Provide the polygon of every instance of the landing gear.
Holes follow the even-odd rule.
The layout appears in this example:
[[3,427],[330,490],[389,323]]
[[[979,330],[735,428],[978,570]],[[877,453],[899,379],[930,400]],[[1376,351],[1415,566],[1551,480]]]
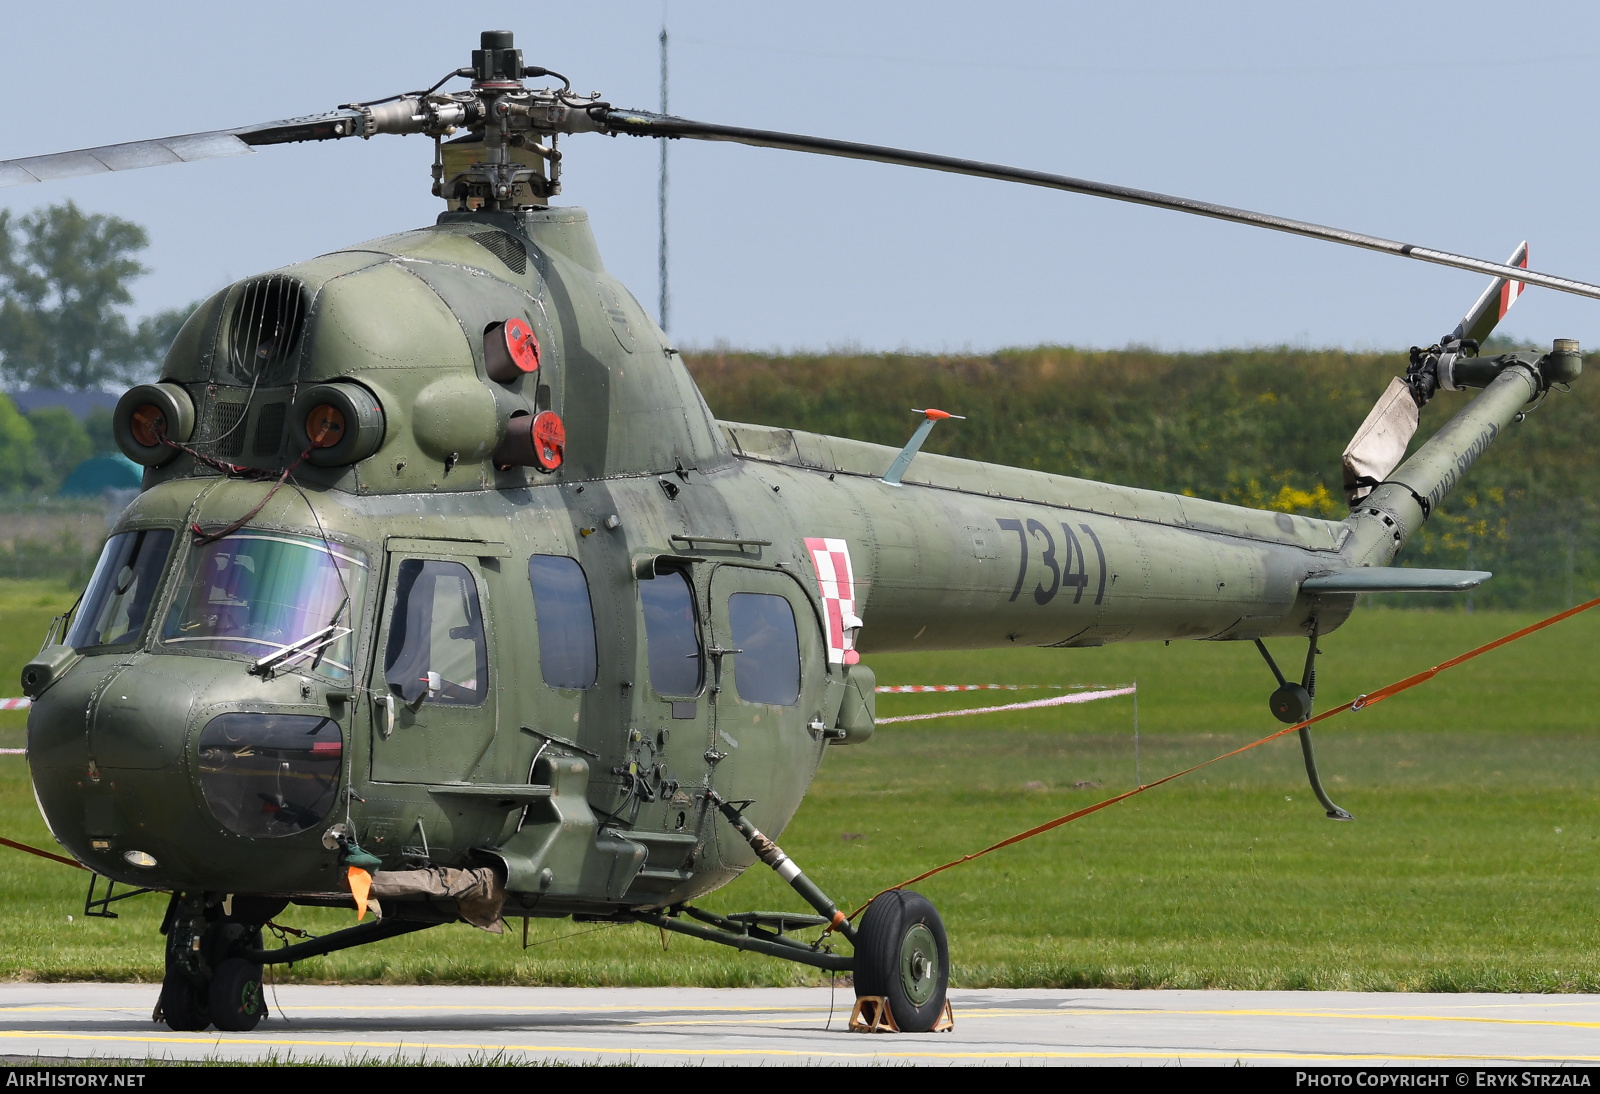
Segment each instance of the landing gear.
[[209,1000],[206,994],[196,990],[187,975],[173,967],[169,959],[158,1003],[158,1013],[171,1030],[183,1032],[202,1031],[210,1027]]
[[[766,912],[724,917],[683,906],[660,912],[633,912],[629,918],[743,950],[750,950],[828,970],[852,971],[858,1001],[851,1028],[924,1032],[952,1029],[948,1003],[949,957],[946,934],[939,915],[929,900],[914,892],[897,889],[884,892],[869,903],[857,928],[775,843],[759,831],[736,804],[711,793],[707,797],[748,842],[753,852],[816,909],[817,916],[787,917]],[[799,920],[811,926],[826,924],[853,944],[853,957],[836,956],[824,944],[828,934],[809,946],[784,936],[784,927]],[[680,912],[711,926],[711,930],[680,921]],[[867,1007],[873,1016],[860,1027],[856,1023]]]
[[267,1010],[262,990],[262,966],[238,957],[231,957],[221,962],[213,972],[208,993],[211,1019],[219,1031],[246,1032],[254,1029],[265,1015]]
[[857,997],[885,997],[897,1028],[904,1032],[927,1032],[933,1030],[945,1012],[949,972],[948,946],[945,930],[934,906],[918,893],[894,889],[873,900],[863,915],[855,943],[854,987]]
[[165,971],[156,1015],[175,1031],[202,1031],[213,1025],[220,1031],[241,1032],[253,1030],[268,1012],[262,992],[262,966],[245,955],[261,951],[261,927],[229,918],[218,903],[208,903],[203,894],[174,893],[162,926],[167,936]]

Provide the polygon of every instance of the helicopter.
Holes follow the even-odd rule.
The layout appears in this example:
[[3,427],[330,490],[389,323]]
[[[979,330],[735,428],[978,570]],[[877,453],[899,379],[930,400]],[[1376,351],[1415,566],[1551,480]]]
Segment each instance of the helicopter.
[[[1391,566],[1409,538],[1506,427],[1582,373],[1578,343],[1557,338],[1548,353],[1481,354],[1481,345],[1526,285],[1600,298],[1600,287],[1528,270],[1526,244],[1502,264],[1261,213],[1075,178],[924,153],[619,109],[524,58],[510,31],[486,31],[467,65],[422,91],[259,125],[0,162],[0,186],[184,162],[297,142],[414,134],[433,138],[432,191],[448,205],[436,223],[347,247],[227,286],[200,305],[175,337],[157,381],[128,389],[112,417],[118,447],[145,468],[141,492],[119,517],[78,603],[54,621],[21,680],[31,701],[26,752],[38,807],[58,844],[108,885],[169,893],[158,1014],[173,1030],[252,1030],[266,1014],[262,969],[449,923],[498,930],[507,916],[635,923],[852,976],[858,1000],[876,1000],[894,1029],[923,1033],[948,1023],[948,936],[933,903],[909,889],[886,890],[854,922],[776,845],[829,748],[871,740],[876,679],[862,655],[903,649],[1066,648],[1176,639],[1254,642],[1276,681],[1268,706],[1288,725],[1312,711],[1318,638],[1339,628],[1365,592],[1470,590],[1491,574]],[[1449,335],[1414,351],[1342,455],[1350,516],[1333,522],[920,452],[946,411],[928,407],[904,448],[715,419],[669,339],[603,263],[583,209],[559,205],[563,137],[584,134],[723,141],[971,175],[1169,209],[1488,274],[1493,280]],[[718,915],[692,904],[759,862],[776,871],[813,910]],[[305,942],[266,947],[262,930],[288,905],[357,908],[357,924]],[[1480,392],[1408,457],[1422,408],[1440,392]],[[1303,675],[1287,678],[1262,643],[1273,636],[1308,641]],[[1330,819],[1347,819],[1320,783],[1309,730],[1300,728],[1308,780]]]

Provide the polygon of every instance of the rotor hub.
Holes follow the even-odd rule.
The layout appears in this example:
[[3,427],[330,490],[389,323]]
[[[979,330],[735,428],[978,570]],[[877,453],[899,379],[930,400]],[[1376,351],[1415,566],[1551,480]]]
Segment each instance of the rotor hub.
[[522,88],[523,64],[522,50],[514,48],[514,33],[507,30],[483,31],[480,37],[481,48],[472,52],[473,89],[478,90],[514,90]]

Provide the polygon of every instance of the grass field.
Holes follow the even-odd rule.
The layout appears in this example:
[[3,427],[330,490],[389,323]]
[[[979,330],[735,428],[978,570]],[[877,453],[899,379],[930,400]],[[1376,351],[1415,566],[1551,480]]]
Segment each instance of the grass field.
[[[1596,922],[1600,765],[1600,677],[1588,660],[1600,637],[1600,610],[1496,652],[1391,701],[1332,720],[1318,733],[1319,757],[1333,797],[1357,816],[1352,824],[1327,821],[1308,790],[1292,736],[920,885],[941,910],[951,937],[955,982],[968,986],[1125,986],[1526,991],[1600,991],[1600,926]],[[1116,698],[1094,704],[883,727],[867,746],[833,749],[782,845],[838,900],[853,905],[888,883],[1134,784],[1133,704]],[[1145,781],[1270,732],[1268,672],[1247,644],[1181,644],[873,657],[880,683],[1139,683],[1140,769]],[[457,925],[302,964],[279,977],[474,983],[748,985],[815,981],[811,971],[675,937],[667,950],[654,930],[534,921],[525,951],[519,923],[500,938]],[[159,897],[130,900],[118,921],[82,919],[83,874],[8,851],[0,861],[0,977],[154,979],[160,976]],[[1324,638],[1319,693],[1325,705],[1365,692],[1534,620],[1524,613],[1376,610]],[[0,585],[0,681],[13,681],[51,614],[71,603],[72,590],[17,581]],[[0,835],[49,846],[32,801],[22,757],[0,757]],[[718,911],[800,906],[771,872],[760,868],[703,902]],[[880,715],[983,705],[1042,694],[880,697]],[[350,922],[350,914],[290,909],[284,921],[321,932]],[[22,717],[0,713],[0,746],[20,745]],[[1303,646],[1282,642],[1279,660],[1299,660]]]

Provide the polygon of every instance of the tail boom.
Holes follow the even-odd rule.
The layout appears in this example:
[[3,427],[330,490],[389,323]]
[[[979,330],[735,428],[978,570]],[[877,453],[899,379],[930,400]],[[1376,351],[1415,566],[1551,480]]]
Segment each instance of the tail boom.
[[1349,533],[1340,548],[1351,566],[1387,566],[1481,456],[1546,385],[1540,371],[1540,362],[1515,354],[1475,398],[1360,502],[1344,523]]

